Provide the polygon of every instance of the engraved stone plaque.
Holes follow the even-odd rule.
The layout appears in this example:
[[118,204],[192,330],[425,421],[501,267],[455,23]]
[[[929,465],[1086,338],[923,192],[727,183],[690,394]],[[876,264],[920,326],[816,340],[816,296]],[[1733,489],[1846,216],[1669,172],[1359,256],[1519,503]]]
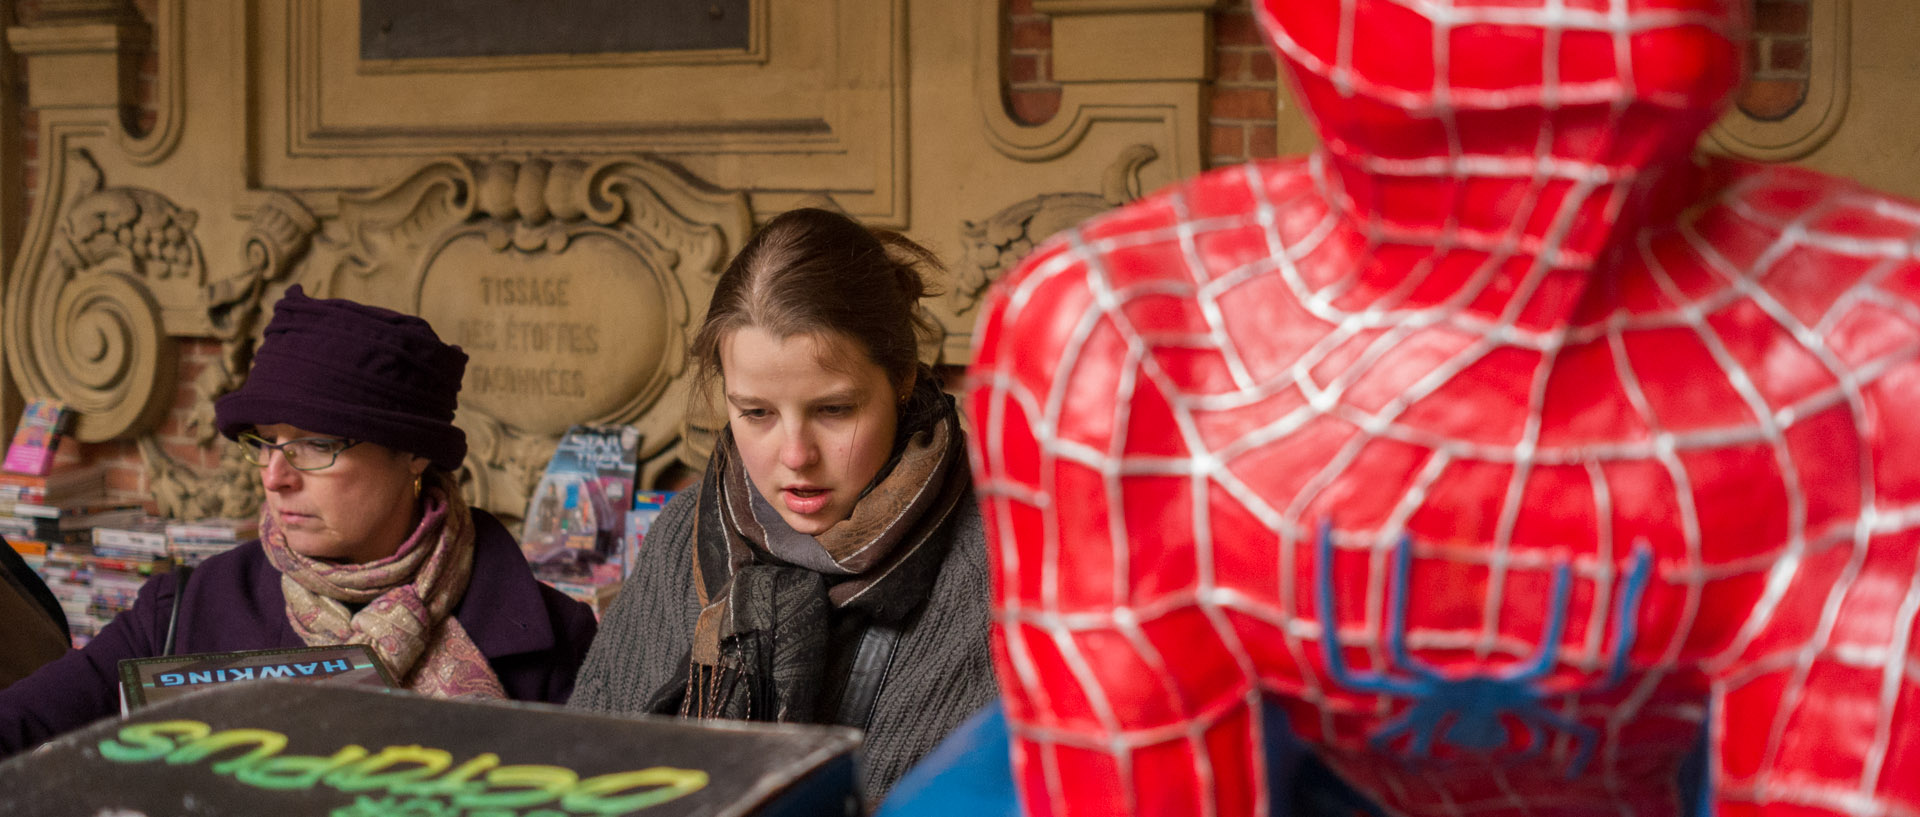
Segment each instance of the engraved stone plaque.
[[558,251],[497,251],[483,235],[468,233],[451,238],[428,262],[421,284],[420,312],[451,342],[459,345],[470,355],[461,400],[506,424],[526,431],[558,435],[572,424],[617,415],[627,406],[650,403],[666,385],[664,359],[673,328],[663,307],[669,294],[653,264],[615,236],[597,232],[578,233]]

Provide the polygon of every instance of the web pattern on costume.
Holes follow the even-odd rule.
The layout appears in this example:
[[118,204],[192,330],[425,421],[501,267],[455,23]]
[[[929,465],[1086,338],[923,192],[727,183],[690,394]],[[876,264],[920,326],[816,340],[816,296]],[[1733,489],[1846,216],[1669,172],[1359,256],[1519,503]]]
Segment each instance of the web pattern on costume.
[[[1344,99],[1383,101],[1438,122],[1426,154],[1335,138],[1312,159],[1221,170],[1066,233],[1002,283],[982,316],[970,403],[983,514],[995,546],[996,644],[1023,798],[1031,814],[1267,814],[1259,708],[1271,702],[1343,776],[1393,811],[1410,814],[1665,814],[1680,808],[1672,773],[1705,719],[1712,718],[1711,773],[1720,814],[1793,807],[1806,813],[1920,815],[1920,657],[1915,652],[1920,542],[1920,209],[1813,173],[1730,167],[1712,199],[1618,239],[1588,228],[1630,207],[1641,161],[1663,149],[1633,142],[1659,105],[1608,107],[1617,164],[1571,156],[1548,137],[1531,154],[1486,150],[1481,114],[1506,105],[1601,106],[1624,85],[1659,104],[1657,67],[1633,59],[1647,38],[1680,26],[1720,30],[1728,4],[1709,0],[1272,0],[1263,11],[1316,113]],[[1515,713],[1494,711],[1507,738],[1411,746],[1393,730],[1417,716],[1423,698],[1363,682],[1404,677],[1416,665],[1443,682],[1525,674],[1540,743]],[[1485,25],[1539,31],[1539,71],[1503,89],[1437,81],[1382,32],[1405,25],[1432,29],[1432,66],[1449,66],[1450,33]],[[1430,181],[1439,201],[1361,200],[1369,178],[1399,194]],[[1392,593],[1395,553],[1405,539],[1411,594]],[[1639,541],[1653,554],[1644,587],[1629,591]],[[1520,196],[1466,208],[1480,182]]]
[[[1320,639],[1328,673],[1339,688],[1414,699],[1413,706],[1372,733],[1368,745],[1382,751],[1404,736],[1414,758],[1430,758],[1436,741],[1454,744],[1471,751],[1486,752],[1504,747],[1509,741],[1503,718],[1513,719],[1526,733],[1524,753],[1530,756],[1543,749],[1549,729],[1566,734],[1575,742],[1566,775],[1575,779],[1591,761],[1595,730],[1549,710],[1543,705],[1552,692],[1540,683],[1556,666],[1564,633],[1566,608],[1570,592],[1572,565],[1564,561],[1554,566],[1547,616],[1535,654],[1524,663],[1500,672],[1448,677],[1412,657],[1407,648],[1407,596],[1410,591],[1411,538],[1404,535],[1392,552],[1389,619],[1384,630],[1391,662],[1399,673],[1356,673],[1348,668],[1336,640]],[[1595,691],[1604,691],[1623,679],[1637,624],[1638,602],[1651,570],[1651,551],[1641,546],[1633,554],[1612,619],[1617,638],[1606,658],[1608,676]],[[1315,580],[1319,610],[1334,609],[1332,524],[1323,522],[1318,542]]]

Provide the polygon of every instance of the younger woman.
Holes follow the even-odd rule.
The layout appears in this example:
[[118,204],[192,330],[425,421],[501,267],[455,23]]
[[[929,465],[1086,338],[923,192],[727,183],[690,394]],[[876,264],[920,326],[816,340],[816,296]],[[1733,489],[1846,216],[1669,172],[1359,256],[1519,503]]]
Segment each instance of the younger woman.
[[988,583],[982,530],[957,413],[917,354],[919,336],[932,328],[918,310],[926,288],[915,266],[933,261],[927,251],[897,235],[873,232],[828,210],[803,209],[780,215],[753,237],[723,273],[692,353],[709,383],[718,379],[729,419],[699,485],[675,498],[654,523],[639,562],[586,661],[571,706],[601,712],[648,712],[767,721],[836,724],[865,728],[863,795],[875,804],[911,764],[995,693],[988,651]]

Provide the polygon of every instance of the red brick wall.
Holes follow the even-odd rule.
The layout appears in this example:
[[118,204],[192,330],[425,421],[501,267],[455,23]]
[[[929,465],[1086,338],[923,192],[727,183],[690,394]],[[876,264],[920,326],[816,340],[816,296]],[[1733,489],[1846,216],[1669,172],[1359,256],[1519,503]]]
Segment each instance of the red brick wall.
[[1276,116],[1278,87],[1277,62],[1253,17],[1250,0],[1231,0],[1213,14],[1216,75],[1207,116],[1208,165],[1215,167],[1275,156],[1277,136]]
[[1739,95],[1738,105],[1748,115],[1761,120],[1779,120],[1791,115],[1805,99],[1811,72],[1811,0],[1757,0],[1755,8],[1755,27],[1747,57],[1750,79]]
[[1058,111],[1062,87],[1053,79],[1051,55],[1051,24],[1049,16],[1035,13],[1032,0],[1008,0],[1005,18],[1003,69],[1004,96],[1009,113],[1017,121],[1027,124],[1039,124],[1048,121]]

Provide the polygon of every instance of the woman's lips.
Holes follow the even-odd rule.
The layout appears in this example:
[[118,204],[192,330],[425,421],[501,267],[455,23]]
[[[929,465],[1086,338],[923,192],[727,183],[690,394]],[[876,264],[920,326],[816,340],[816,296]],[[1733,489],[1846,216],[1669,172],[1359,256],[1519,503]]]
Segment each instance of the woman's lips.
[[808,515],[819,512],[828,504],[831,492],[827,489],[811,487],[802,488],[790,487],[782,490],[782,501],[791,512],[801,515]]

